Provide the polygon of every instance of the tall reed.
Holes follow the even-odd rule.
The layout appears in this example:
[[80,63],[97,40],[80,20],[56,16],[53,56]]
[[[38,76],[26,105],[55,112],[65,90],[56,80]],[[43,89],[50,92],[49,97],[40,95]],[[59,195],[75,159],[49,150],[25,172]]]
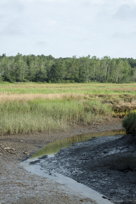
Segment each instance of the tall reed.
[[97,100],[92,100],[60,99],[54,99],[50,100],[46,99],[33,99],[35,100],[23,101],[8,101],[0,102],[0,134],[20,134],[36,132],[52,131],[59,130],[65,130],[70,127],[76,125],[81,125],[91,124],[92,122],[100,120],[101,118],[110,114],[111,110],[108,105],[104,104]]

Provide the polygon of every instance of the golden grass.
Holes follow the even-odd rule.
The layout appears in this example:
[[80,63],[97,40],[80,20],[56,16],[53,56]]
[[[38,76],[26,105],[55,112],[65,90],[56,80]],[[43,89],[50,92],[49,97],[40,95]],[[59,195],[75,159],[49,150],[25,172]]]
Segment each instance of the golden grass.
[[6,94],[2,93],[4,94],[0,94],[0,102],[3,101],[28,101],[36,99],[78,99],[89,98],[89,95],[87,94],[73,94],[67,93],[63,94],[65,93],[59,94]]

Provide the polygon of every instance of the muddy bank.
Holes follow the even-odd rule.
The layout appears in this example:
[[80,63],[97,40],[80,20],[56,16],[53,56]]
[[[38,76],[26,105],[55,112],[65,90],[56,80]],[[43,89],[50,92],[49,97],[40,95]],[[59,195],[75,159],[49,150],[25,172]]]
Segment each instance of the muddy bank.
[[98,138],[94,138],[88,141],[75,144],[68,148],[63,149],[53,157],[49,157],[39,160],[39,164],[44,172],[50,175],[56,175],[56,173],[62,174],[88,186],[99,192],[103,194],[108,198],[115,203],[135,203],[136,201],[136,149],[136,145],[129,144],[127,138],[121,135],[116,136],[109,136]]
[[41,133],[37,133],[26,135],[8,135],[0,136],[0,155],[2,155],[14,160],[18,160],[21,161],[24,159],[28,158],[34,153],[44,146],[50,143],[51,142],[65,138],[70,137],[77,135],[86,134],[94,132],[100,132],[104,131],[117,130],[122,128],[122,119],[112,118],[111,119],[103,121],[102,123],[94,124],[93,124],[89,126],[76,126],[71,129],[61,132],[60,131],[56,132]]
[[102,130],[104,131],[109,130],[121,129],[121,120],[113,119],[114,120],[106,121],[101,124],[93,125],[89,127],[77,127],[67,132],[59,133],[42,134],[24,135],[0,136],[0,162],[1,166],[0,171],[0,203],[4,204],[9,203],[27,204],[27,203],[31,204],[38,203],[52,203],[57,204],[66,203],[71,204],[89,203],[93,203],[93,200],[83,198],[77,195],[70,195],[66,190],[62,189],[60,184],[50,181],[50,180],[33,175],[24,170],[19,164],[21,161],[27,158],[35,152],[50,142],[55,140],[64,138],[65,137],[69,137],[74,135],[87,133],[92,132],[98,132]]

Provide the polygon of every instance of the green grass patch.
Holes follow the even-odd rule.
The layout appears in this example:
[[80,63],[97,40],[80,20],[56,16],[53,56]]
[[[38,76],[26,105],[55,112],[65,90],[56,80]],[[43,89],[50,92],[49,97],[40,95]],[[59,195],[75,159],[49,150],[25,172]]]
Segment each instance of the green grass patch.
[[84,83],[75,84],[77,83],[71,84],[56,84],[38,83],[1,83],[0,86],[0,93],[15,94],[57,94],[68,93],[87,94],[106,94],[110,95],[127,94],[136,95],[136,83],[125,84],[121,84],[101,83]]

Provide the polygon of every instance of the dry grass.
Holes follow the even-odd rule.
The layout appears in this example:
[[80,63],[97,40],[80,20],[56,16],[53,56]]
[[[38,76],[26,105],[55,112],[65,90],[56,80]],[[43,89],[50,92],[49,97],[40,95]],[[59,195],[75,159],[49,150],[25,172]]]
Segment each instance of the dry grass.
[[0,101],[17,101],[15,100],[20,101],[28,101],[36,99],[78,99],[89,98],[89,95],[85,94],[87,95],[83,94],[72,94],[68,93],[64,94],[63,93],[61,94],[0,94]]

